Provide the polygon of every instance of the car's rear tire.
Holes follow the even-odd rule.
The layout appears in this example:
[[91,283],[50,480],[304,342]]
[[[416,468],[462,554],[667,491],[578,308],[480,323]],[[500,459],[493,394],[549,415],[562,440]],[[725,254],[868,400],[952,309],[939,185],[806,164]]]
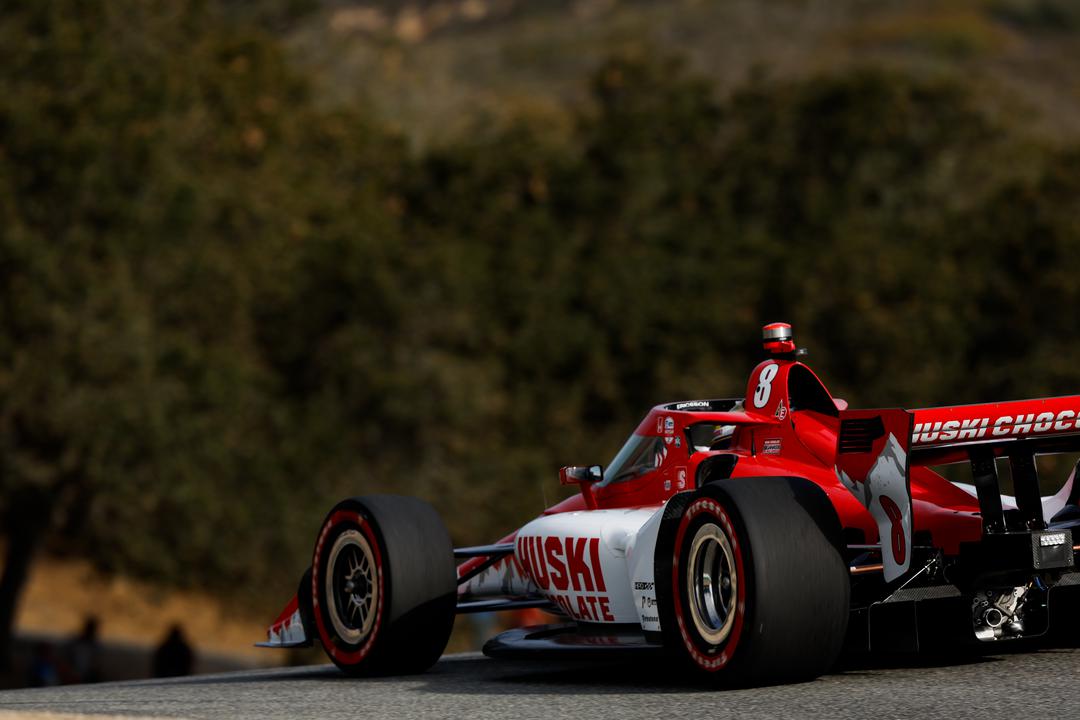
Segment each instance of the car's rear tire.
[[666,507],[656,546],[655,569],[657,600],[665,649],[693,671],[721,683],[762,684],[808,680],[827,672],[836,660],[844,641],[849,611],[850,580],[840,552],[840,525],[829,499],[819,487],[802,478],[766,477],[723,480],[673,497]]
[[420,673],[435,663],[445,648],[454,622],[456,601],[456,573],[451,542],[444,524],[430,505],[414,498],[387,495],[353,498],[340,502],[329,512],[316,541],[311,571],[310,592],[316,633],[331,660],[346,673],[354,676]]

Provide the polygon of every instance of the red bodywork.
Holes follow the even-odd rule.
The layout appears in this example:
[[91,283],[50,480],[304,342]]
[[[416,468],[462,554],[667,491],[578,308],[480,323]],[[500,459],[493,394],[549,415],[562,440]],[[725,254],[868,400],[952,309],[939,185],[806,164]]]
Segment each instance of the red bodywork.
[[[834,399],[811,369],[789,355],[763,361],[752,371],[741,410],[722,412],[695,410],[692,402],[661,405],[651,410],[634,432],[640,436],[680,438],[668,444],[668,451],[657,469],[630,480],[591,487],[592,503],[583,495],[576,495],[548,509],[545,514],[587,509],[591,505],[601,509],[660,506],[676,493],[697,487],[703,466],[721,455],[738,457],[729,477],[796,476],[812,480],[828,494],[844,528],[861,531],[865,544],[879,543],[879,528],[869,512],[839,480],[836,472],[841,411],[847,410],[845,401]],[[990,442],[995,453],[1003,454],[1002,440],[1080,433],[1080,396],[913,410],[909,412],[913,426],[910,447],[915,451],[909,467],[913,535],[951,555],[959,554],[961,542],[978,541],[982,534],[982,520],[977,499],[927,467],[968,460],[967,448],[974,443]],[[688,428],[700,423],[735,425],[729,448],[702,453],[690,445]],[[458,567],[461,576],[481,561],[473,558]],[[768,392],[760,386],[768,375]],[[514,533],[501,540],[512,543]],[[763,374],[769,364],[777,368]]]

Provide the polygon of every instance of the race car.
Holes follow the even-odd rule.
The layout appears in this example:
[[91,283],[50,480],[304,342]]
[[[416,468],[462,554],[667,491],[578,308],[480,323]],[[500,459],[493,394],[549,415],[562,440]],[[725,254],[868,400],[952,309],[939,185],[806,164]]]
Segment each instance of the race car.
[[[311,566],[303,575],[297,594],[268,629],[267,647],[307,646],[318,640],[331,660],[348,675],[421,672],[436,662],[446,647],[456,614],[540,608],[560,621],[513,629],[488,640],[483,651],[491,657],[596,657],[639,653],[659,663],[678,663],[707,682],[759,684],[811,679],[828,671],[844,648],[867,652],[927,650],[1050,637],[1067,632],[1080,600],[1073,531],[1080,523],[1075,467],[1056,495],[1041,497],[1036,458],[1040,455],[1080,451],[1080,396],[921,409],[850,410],[803,361],[788,323],[772,323],[763,328],[764,360],[752,370],[743,397],[665,403],[650,410],[609,465],[562,467],[559,480],[580,490],[492,545],[453,549],[446,527],[431,506],[415,498],[382,495],[346,499],[330,510],[317,535]],[[931,468],[962,463],[971,469],[970,483],[949,480]],[[997,467],[1007,462],[1015,496],[1002,496]]]

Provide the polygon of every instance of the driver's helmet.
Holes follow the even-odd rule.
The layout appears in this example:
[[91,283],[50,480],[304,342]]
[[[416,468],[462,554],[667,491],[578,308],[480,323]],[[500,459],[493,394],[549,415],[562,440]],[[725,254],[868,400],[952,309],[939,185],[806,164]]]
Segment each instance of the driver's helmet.
[[721,449],[729,445],[735,430],[736,426],[732,424],[728,425],[718,425],[714,430],[710,445],[711,449]]

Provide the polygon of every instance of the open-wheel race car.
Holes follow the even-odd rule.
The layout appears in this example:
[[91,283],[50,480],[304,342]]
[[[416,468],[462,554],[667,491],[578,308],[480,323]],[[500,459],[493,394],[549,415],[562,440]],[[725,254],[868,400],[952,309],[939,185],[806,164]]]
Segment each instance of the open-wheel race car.
[[[1036,464],[1037,455],[1080,451],[1080,396],[921,409],[849,410],[800,359],[789,324],[764,326],[765,360],[753,369],[742,398],[673,402],[652,408],[608,466],[564,467],[559,478],[581,491],[492,545],[454,549],[435,509],[418,499],[383,495],[345,499],[331,510],[317,534],[312,561],[294,598],[268,630],[267,647],[295,647],[320,642],[333,662],[350,675],[419,672],[434,664],[446,646],[456,614],[541,607],[564,621],[506,631],[489,640],[483,650],[490,657],[581,656],[652,652],[658,662],[678,662],[702,677],[724,682],[765,683],[811,679],[829,670],[845,646],[860,651],[911,651],[1056,636],[1080,609],[1080,572],[1076,572],[1073,529],[1080,524],[1075,468],[1055,496],[1041,497]],[[971,483],[951,482],[930,468],[959,463],[970,465]],[[1001,495],[998,462],[1009,465],[1015,496]]]

